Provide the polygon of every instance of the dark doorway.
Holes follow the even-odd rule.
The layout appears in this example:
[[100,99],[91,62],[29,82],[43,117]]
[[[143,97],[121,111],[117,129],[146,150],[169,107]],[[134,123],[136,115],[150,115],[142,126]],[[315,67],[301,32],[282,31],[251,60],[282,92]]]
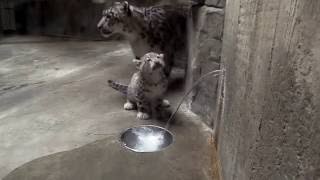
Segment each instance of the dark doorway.
[[27,5],[26,3],[22,3],[15,6],[15,14],[16,28],[16,32],[20,34],[27,34]]

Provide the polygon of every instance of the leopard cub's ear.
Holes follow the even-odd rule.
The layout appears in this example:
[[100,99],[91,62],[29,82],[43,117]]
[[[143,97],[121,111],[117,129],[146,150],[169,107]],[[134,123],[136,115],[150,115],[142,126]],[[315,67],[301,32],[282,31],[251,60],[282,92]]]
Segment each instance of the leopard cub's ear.
[[162,53],[160,54],[159,54],[158,58],[164,59],[162,58],[164,58],[164,54]]
[[141,63],[142,65],[142,60],[137,59],[133,59],[133,63],[135,64],[137,69],[140,69]]
[[129,1],[123,1],[122,4],[125,11],[127,12],[128,16],[131,16],[131,11],[130,6],[128,2]]

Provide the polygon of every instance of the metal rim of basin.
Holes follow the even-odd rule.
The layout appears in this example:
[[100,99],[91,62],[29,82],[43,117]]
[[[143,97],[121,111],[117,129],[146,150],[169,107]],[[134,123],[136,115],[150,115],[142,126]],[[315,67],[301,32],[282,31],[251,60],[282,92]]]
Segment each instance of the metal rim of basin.
[[[154,125],[139,125],[141,126],[137,126],[129,128],[123,131],[120,136],[120,142],[123,147],[137,153],[148,153],[161,151],[167,148],[173,143],[174,139],[174,137],[172,133],[168,130],[162,127]],[[163,133],[161,134],[156,134],[158,135],[162,135],[161,139],[162,143],[157,145],[156,148],[141,148],[137,147],[139,137],[145,137],[147,136],[143,136],[137,135],[137,132],[141,133],[141,131],[147,130],[145,129],[152,130],[145,134],[151,134],[155,132],[158,133]],[[143,145],[142,145],[142,147],[147,147]],[[137,131],[135,133],[135,130],[139,130]],[[135,134],[136,136],[132,135]],[[140,132],[138,131],[141,130]]]

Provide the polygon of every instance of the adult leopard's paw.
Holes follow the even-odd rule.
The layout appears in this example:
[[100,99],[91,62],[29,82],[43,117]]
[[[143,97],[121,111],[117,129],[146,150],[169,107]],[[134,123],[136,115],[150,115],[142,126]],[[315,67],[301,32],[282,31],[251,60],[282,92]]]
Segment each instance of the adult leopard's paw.
[[170,109],[169,108],[165,108],[163,109],[162,109],[156,112],[155,117],[156,119],[161,120],[168,120],[170,117],[172,113]]
[[165,108],[169,108],[170,107],[170,103],[169,100],[163,99],[162,102],[161,107]]

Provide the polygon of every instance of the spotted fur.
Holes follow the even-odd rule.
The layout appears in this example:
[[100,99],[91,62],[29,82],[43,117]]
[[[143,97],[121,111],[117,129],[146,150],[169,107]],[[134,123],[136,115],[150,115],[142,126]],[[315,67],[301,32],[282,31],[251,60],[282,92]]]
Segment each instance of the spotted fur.
[[137,62],[138,71],[132,76],[130,83],[128,86],[117,83],[113,81],[109,80],[109,86],[117,90],[126,95],[127,101],[124,105],[124,109],[129,110],[133,110],[137,108],[138,112],[137,119],[149,119],[153,111],[157,117],[161,117],[165,114],[162,108],[169,105],[168,101],[163,99],[164,93],[166,92],[168,85],[168,79],[164,72],[165,66],[164,58],[163,54],[153,53],[147,53],[147,54],[143,56],[139,62]]
[[118,91],[124,94],[125,95],[127,95],[128,85],[124,85],[119,83],[117,83],[111,80],[108,80],[108,82],[109,86]]
[[117,2],[112,6],[104,10],[100,21],[98,24],[98,28],[103,36],[107,37],[114,33],[119,33],[125,36],[130,43],[136,59],[140,59],[145,54],[149,52],[164,53],[165,69],[166,76],[168,76],[173,65],[176,52],[182,52],[186,46],[186,23],[188,11],[187,7],[181,6],[171,6],[167,5],[148,7],[138,7],[131,5],[126,1],[124,2]]

